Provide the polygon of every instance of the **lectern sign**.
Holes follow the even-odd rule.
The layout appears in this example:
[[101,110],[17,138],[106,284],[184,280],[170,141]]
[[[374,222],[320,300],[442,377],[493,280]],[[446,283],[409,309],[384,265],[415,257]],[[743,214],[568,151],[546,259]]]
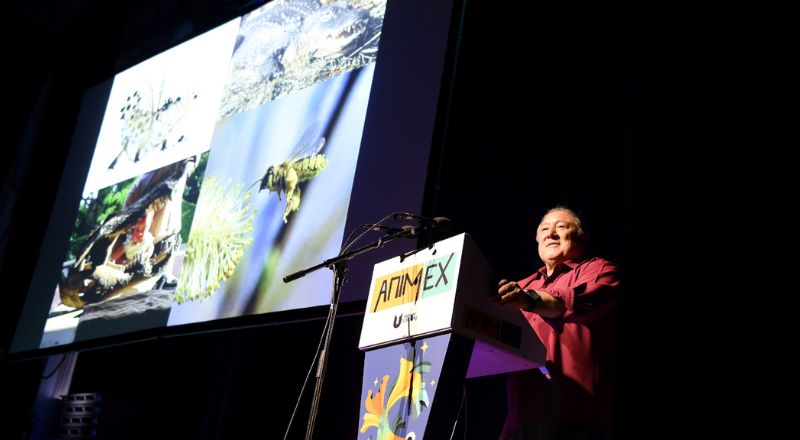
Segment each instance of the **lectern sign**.
[[463,379],[535,368],[544,365],[545,353],[544,346],[532,330],[521,310],[494,302],[497,278],[490,264],[470,236],[462,234],[436,243],[427,248],[375,264],[358,348],[366,352],[361,392],[358,440],[408,439],[427,440],[452,437],[452,422],[458,418],[458,402],[463,394]]
[[364,348],[389,343],[403,339],[451,329],[454,301],[465,235],[462,234],[439,242],[432,246],[405,257],[398,257],[376,264],[374,268],[359,347]]

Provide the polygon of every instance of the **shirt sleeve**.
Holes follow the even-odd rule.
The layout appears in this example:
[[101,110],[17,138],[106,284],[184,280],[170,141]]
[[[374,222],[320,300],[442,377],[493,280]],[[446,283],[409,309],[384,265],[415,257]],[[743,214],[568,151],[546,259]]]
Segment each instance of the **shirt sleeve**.
[[550,286],[540,289],[562,301],[566,309],[565,315],[558,319],[565,322],[588,323],[603,315],[613,302],[620,284],[620,275],[618,266],[611,262],[600,259],[596,259],[576,268],[577,273],[571,286],[560,286],[556,287]]

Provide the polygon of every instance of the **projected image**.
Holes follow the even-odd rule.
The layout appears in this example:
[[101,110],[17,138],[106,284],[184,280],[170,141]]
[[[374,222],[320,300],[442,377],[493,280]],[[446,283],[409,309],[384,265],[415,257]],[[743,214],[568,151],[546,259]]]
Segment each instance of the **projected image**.
[[[95,194],[90,194],[82,200],[70,241],[67,259],[63,265],[64,274],[57,287],[42,342],[42,347],[72,342],[78,325],[99,318],[108,323],[124,317],[141,316],[153,310],[170,310],[180,266],[175,264],[182,242],[188,234],[183,222],[193,217],[206,153],[201,157],[191,157],[102,189]],[[151,313],[146,320],[151,326],[153,317]]]
[[316,176],[327,167],[327,157],[320,152],[325,143],[325,139],[322,135],[320,121],[313,121],[299,139],[292,153],[284,160],[269,167],[261,180],[259,189],[275,192],[280,200],[282,194],[286,200],[283,215],[283,222],[288,224],[288,216],[300,209],[301,193],[299,184]]
[[216,127],[204,180],[176,294],[180,304],[171,309],[169,325],[321,305],[329,301],[332,276],[329,270],[320,270],[290,284],[282,283],[283,276],[337,255],[341,243],[359,151],[374,67],[373,63],[220,121]]
[[[135,65],[87,91],[68,159],[72,171],[86,171],[85,177],[63,179],[28,294],[24,315],[15,338],[15,350],[53,347],[149,329],[318,306],[329,303],[334,275],[329,269],[321,269],[287,284],[282,278],[338,255],[349,212],[387,0],[275,0]],[[370,147],[367,155],[373,165],[381,155]]]
[[375,61],[386,7],[386,0],[275,0],[242,17],[230,66],[230,74],[222,104],[221,115],[228,116],[249,109],[287,94],[339,75]]
[[229,58],[234,46],[238,24],[232,21],[122,72],[115,77],[84,189],[85,194],[154,169],[162,164],[207,151],[217,117]]

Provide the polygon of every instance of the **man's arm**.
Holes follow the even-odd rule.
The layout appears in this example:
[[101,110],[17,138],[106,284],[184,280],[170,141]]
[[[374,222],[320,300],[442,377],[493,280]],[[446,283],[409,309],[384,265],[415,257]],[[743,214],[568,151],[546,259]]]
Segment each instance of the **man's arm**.
[[616,265],[607,261],[599,259],[581,268],[581,273],[575,281],[574,285],[567,287],[548,287],[544,290],[535,290],[540,299],[530,308],[531,302],[524,290],[517,282],[504,279],[500,281],[496,299],[503,304],[515,305],[526,311],[538,314],[545,318],[563,318],[575,322],[593,320],[596,314],[602,314],[603,310],[609,299],[613,297],[619,286],[619,271]]
[[597,317],[605,314],[607,308],[612,306],[620,284],[620,274],[618,268],[615,264],[602,259],[596,259],[578,268],[580,272],[570,286],[548,287],[544,289],[553,297],[562,302],[566,310],[560,318],[572,322],[591,322]]
[[517,282],[504,279],[499,282],[498,294],[496,299],[503,304],[514,305],[519,307],[527,311],[535,313],[547,318],[558,318],[564,315],[566,309],[563,303],[546,291],[538,290],[534,291],[539,295],[539,300],[534,304],[530,304],[533,302]]

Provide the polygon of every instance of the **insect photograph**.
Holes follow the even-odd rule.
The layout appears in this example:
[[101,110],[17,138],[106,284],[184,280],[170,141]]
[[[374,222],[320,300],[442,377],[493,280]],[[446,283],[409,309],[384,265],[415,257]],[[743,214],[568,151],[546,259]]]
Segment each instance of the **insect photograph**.
[[[307,264],[335,255],[341,245],[360,148],[374,65],[370,65],[218,121],[214,131],[205,177],[217,179],[219,193],[214,198],[203,195],[212,188],[201,188],[197,211],[213,213],[224,211],[223,199],[241,196],[242,203],[231,204],[230,213],[225,218],[245,216],[248,220],[242,239],[247,241],[233,271],[227,271],[227,258],[211,255],[194,263],[201,267],[226,267],[226,274],[213,291],[198,295],[188,291],[187,297],[199,299],[186,301],[172,308],[168,325],[177,325],[204,319],[213,319],[320,305],[327,301],[327,292],[318,292],[315,286],[330,285],[331,273],[318,271],[292,284],[283,283],[282,276]],[[223,223],[233,228],[235,221],[223,220],[208,231],[221,229]],[[195,227],[201,220],[195,217],[191,232],[204,230]],[[207,207],[203,206],[206,199],[215,201]],[[300,295],[292,292],[315,292]],[[189,248],[195,238],[189,237]]]
[[260,184],[260,191],[266,190],[277,193],[280,201],[283,195],[286,199],[286,204],[283,213],[283,222],[288,223],[288,215],[299,210],[301,198],[301,190],[298,184],[313,178],[322,172],[328,164],[326,155],[320,152],[325,144],[325,139],[321,134],[322,127],[320,121],[315,121],[306,130],[300,138],[290,156],[281,163],[269,166]]
[[226,65],[238,26],[234,21],[212,31],[194,38],[116,74],[111,82],[98,85],[92,93],[105,96],[106,105],[83,192],[87,194],[153,170],[190,156],[201,154],[208,150],[217,116],[227,69]]
[[163,85],[156,90],[150,86],[150,92],[144,93],[137,90],[127,97],[120,109],[120,117],[122,124],[120,144],[121,149],[108,166],[109,169],[114,169],[120,159],[126,159],[132,162],[137,163],[156,149],[164,151],[184,141],[186,135],[181,132],[176,132],[176,128],[189,109],[191,101],[197,100],[198,95],[194,93],[188,93],[183,96],[165,96]]

